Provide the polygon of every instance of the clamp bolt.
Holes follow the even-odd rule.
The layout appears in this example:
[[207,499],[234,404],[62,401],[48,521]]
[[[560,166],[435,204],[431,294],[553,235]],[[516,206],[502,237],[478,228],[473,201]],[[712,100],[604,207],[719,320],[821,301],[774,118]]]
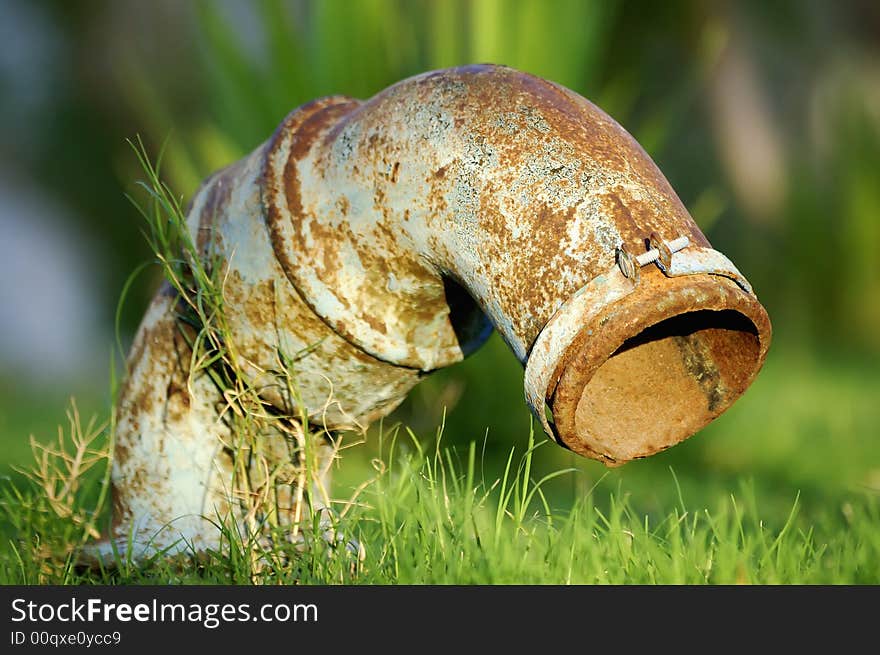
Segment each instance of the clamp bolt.
[[649,239],[649,251],[635,257],[631,255],[622,247],[618,248],[617,255],[617,262],[622,274],[638,283],[640,267],[656,262],[662,271],[667,271],[671,265],[672,254],[681,250],[688,246],[690,242],[688,236],[682,236],[668,242],[663,241],[654,232]]
[[627,279],[632,279],[636,284],[639,281],[641,264],[637,263],[637,259],[630,254],[621,246],[617,251],[617,264],[621,272]]

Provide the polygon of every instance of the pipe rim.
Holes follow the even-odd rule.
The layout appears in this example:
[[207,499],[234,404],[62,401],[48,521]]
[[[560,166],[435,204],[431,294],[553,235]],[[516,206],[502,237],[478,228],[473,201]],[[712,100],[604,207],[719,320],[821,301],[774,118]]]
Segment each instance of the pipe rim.
[[[613,466],[654,454],[688,438],[728,409],[752,383],[763,365],[771,338],[770,319],[757,298],[741,289],[734,281],[717,275],[699,274],[670,278],[649,269],[633,291],[589,317],[558,360],[545,396],[552,410],[555,437],[564,445],[575,452]],[[711,354],[731,361],[717,367],[718,386],[726,391],[713,402],[709,393],[706,408],[697,407],[692,418],[682,419],[679,425],[651,425],[651,411],[665,412],[660,399],[682,401],[662,385],[654,398],[642,388],[642,397],[620,402],[623,387],[641,388],[637,377],[646,376],[662,380],[671,365],[666,357],[655,366],[638,366],[630,374],[636,377],[629,383],[622,364],[612,366],[619,369],[603,384],[604,395],[599,399],[586,396],[597,373],[619,354],[626,344],[667,321],[686,316],[698,317],[708,323],[695,322],[694,335],[699,334],[699,342],[711,332],[716,351]],[[588,411],[603,404],[619,407],[620,424],[645,425],[644,433],[612,439],[595,434],[584,434],[584,427],[593,421],[606,426],[612,418],[592,419]],[[751,352],[741,352],[748,342],[747,329],[724,328],[710,321],[731,319],[738,314],[753,327],[754,346]],[[663,343],[664,337],[630,346],[629,351],[648,344]],[[678,387],[688,388],[680,375],[671,379]],[[627,355],[634,363],[643,364],[644,356]],[[696,384],[704,384],[698,372],[693,378]],[[691,389],[681,394],[699,398]],[[733,334],[727,335],[720,331],[729,329]]]

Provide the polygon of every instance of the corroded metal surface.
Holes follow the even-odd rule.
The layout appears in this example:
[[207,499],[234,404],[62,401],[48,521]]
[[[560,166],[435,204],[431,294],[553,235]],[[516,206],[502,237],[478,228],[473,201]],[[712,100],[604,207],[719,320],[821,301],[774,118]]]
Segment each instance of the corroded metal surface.
[[112,561],[112,552],[129,553],[133,559],[167,548],[183,547],[182,538],[191,541],[197,550],[216,546],[220,534],[211,525],[210,520],[229,511],[228,491],[231,464],[221,445],[229,439],[227,428],[218,416],[219,393],[205,374],[188,381],[188,371],[191,351],[181,331],[176,312],[177,296],[167,284],[158,293],[146,313],[129,355],[129,375],[121,392],[112,465],[112,477],[114,490],[112,534],[93,548],[92,557]]
[[[657,267],[644,270],[639,283],[609,301],[572,309],[557,320],[575,327],[558,335],[554,323],[550,325],[548,356],[534,351],[536,378],[544,372],[540,387],[553,412],[552,435],[574,451],[614,466],[659,452],[689,437],[729,407],[751,383],[764,360],[770,339],[770,324],[760,303],[728,277],[699,272],[685,277],[666,277]],[[611,289],[624,285],[619,282],[606,285]],[[543,371],[537,362],[545,362]]]
[[[484,65],[432,72],[405,80],[364,101],[334,95],[295,109],[263,146],[207,181],[192,202],[188,223],[204,259],[222,266],[226,319],[243,374],[280,412],[305,411],[311,422],[333,431],[364,425],[390,412],[424,373],[462,360],[496,328],[526,368],[526,399],[545,429],[569,449],[612,465],[656,452],[689,436],[729,406],[758,373],[769,344],[770,322],[747,282],[726,257],[713,250],[655,164],[622,127],[586,99],[556,84],[508,68]],[[214,387],[204,381],[180,387],[188,372],[171,297],[160,293],[143,322],[130,358],[131,376],[122,395],[113,478],[117,508],[116,540],[132,528],[141,542],[175,524],[159,541],[167,546],[174,534],[205,548],[217,540],[202,515],[228,511],[229,460],[220,444],[226,438]],[[291,358],[299,394],[296,403],[285,392],[288,372],[279,369],[279,350]],[[659,245],[655,253],[645,254],[648,242]]]
[[278,375],[278,349],[294,360],[292,367],[302,401],[311,420],[316,424],[334,429],[345,429],[367,424],[393,410],[418,381],[418,371],[389,364],[364,352],[338,334],[310,309],[285,274],[273,249],[264,217],[262,174],[268,149],[264,145],[245,159],[217,174],[197,195],[192,205],[190,223],[207,260],[218,260],[226,266],[222,272],[226,319],[235,347],[242,357],[245,369],[269,400],[282,406],[286,380]]
[[617,267],[613,267],[576,292],[551,318],[540,334],[529,356],[524,375],[525,397],[527,403],[547,434],[563,442],[547,417],[546,402],[558,379],[556,374],[560,357],[582,331],[585,324],[603,309],[633,292],[637,284],[632,276],[626,278]]
[[[685,427],[683,416],[675,423],[680,426],[662,447],[650,444],[643,450],[637,445],[646,439],[656,442],[663,427],[646,424],[644,434],[627,434],[628,449],[605,452],[582,431],[563,432],[547,417],[546,402],[554,397],[567,353],[577,338],[591,345],[595,352],[592,363],[596,368],[607,360],[623,345],[625,340],[639,333],[630,325],[606,320],[600,325],[595,325],[598,316],[606,310],[622,306],[621,301],[641,286],[641,275],[631,265],[623,269],[619,265],[596,277],[572,296],[550,319],[533,346],[525,367],[525,398],[546,433],[577,452],[612,465],[651,454],[687,437],[722,411],[739,396],[751,380],[740,387],[735,395],[725,391],[726,403],[723,408],[716,402],[711,414],[697,428]],[[660,279],[639,290],[647,299],[640,308],[643,327],[647,328],[674,316],[706,310],[721,311],[737,310],[752,321],[759,348],[749,353],[733,367],[742,374],[748,368],[751,376],[756,375],[769,344],[769,324],[746,279],[723,254],[708,248],[689,247],[674,253],[661,251],[657,266],[667,277],[700,276],[687,281],[688,296],[684,302],[675,302],[663,294],[674,287]],[[693,292],[700,286],[718,287],[719,282],[705,276],[717,276],[732,280],[749,295],[745,298],[723,296],[721,301],[709,302],[707,294]],[[656,418],[655,402],[647,402],[643,394],[629,393],[627,416],[645,416],[649,422]],[[567,405],[555,404],[553,413],[559,423],[566,424],[566,416],[576,411],[579,396]],[[699,398],[688,407],[691,420],[703,411]],[[685,329],[694,332],[707,323],[692,322]],[[662,394],[662,383],[648,395],[658,399]],[[587,358],[580,351],[576,356],[582,370]],[[644,374],[656,368],[656,362],[646,362]],[[590,377],[583,377],[580,390],[587,386]],[[665,243],[651,243],[664,249]],[[632,375],[639,377],[640,371],[634,370]],[[751,327],[740,328],[750,333]]]
[[341,335],[382,360],[427,371],[459,361],[461,354],[444,299],[442,276],[450,276],[467,289],[522,362],[548,317],[574,292],[613,264],[616,248],[623,245],[640,252],[652,231],[670,239],[686,234],[694,244],[709,245],[653,162],[627,132],[589,101],[557,85],[501,66],[476,66],[425,74],[396,84],[365,103],[339,98],[299,119],[297,112],[288,119],[299,127],[277,131],[267,163],[267,208],[276,249],[287,273],[311,307]]

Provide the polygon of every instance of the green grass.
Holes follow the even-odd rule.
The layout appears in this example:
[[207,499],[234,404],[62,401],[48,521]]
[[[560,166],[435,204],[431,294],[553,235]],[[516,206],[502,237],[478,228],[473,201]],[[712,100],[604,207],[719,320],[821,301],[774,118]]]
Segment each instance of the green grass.
[[[545,483],[534,475],[535,453],[553,446],[532,441],[524,454],[511,453],[499,478],[481,479],[480,446],[472,441],[464,451],[444,447],[440,438],[427,450],[411,435],[399,430],[381,437],[379,475],[360,497],[361,503],[339,522],[336,541],[313,536],[301,547],[279,546],[258,579],[263,583],[452,584],[592,584],[877,583],[880,560],[880,501],[875,493],[852,493],[840,510],[835,506],[805,514],[796,494],[783,515],[765,511],[752,483],[740,483],[736,492],[711,498],[711,507],[689,502],[671,471],[666,478],[678,500],[661,514],[640,512],[637,499],[618,484],[610,490],[601,482],[566,508],[554,508]],[[254,566],[233,537],[230,551],[186,559],[158,559],[139,568],[122,561],[116,571],[78,572],[70,562],[47,575],[44,563],[29,556],[37,539],[74,537],[71,524],[38,509],[38,494],[33,491],[12,498],[7,487],[6,502],[18,502],[17,532],[0,554],[0,582],[7,584],[50,582],[70,584],[248,584],[254,580]],[[583,473],[563,470],[550,474],[558,479]],[[82,493],[94,496],[97,483]]]

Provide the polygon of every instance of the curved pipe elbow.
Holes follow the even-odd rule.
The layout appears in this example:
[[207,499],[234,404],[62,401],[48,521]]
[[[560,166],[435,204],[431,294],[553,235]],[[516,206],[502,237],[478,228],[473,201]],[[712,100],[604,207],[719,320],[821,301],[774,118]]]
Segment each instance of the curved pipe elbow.
[[[745,391],[762,365],[770,340],[770,322],[747,281],[727,258],[713,250],[653,161],[623,128],[587,100],[563,87],[509,68],[488,65],[436,71],[402,81],[365,102],[339,96],[318,99],[293,111],[264,146],[205,185],[193,203],[191,227],[230,268],[232,325],[255,364],[253,374],[271,380],[269,359],[279,346],[295,353],[321,342],[322,347],[299,364],[305,406],[333,428],[370,421],[394,409],[422,373],[458,362],[484,341],[493,325],[525,367],[525,398],[546,431],[575,452],[614,464],[649,455],[685,439],[719,415]],[[327,394],[333,396],[336,409],[327,410]]]
[[[288,277],[312,309],[340,336],[375,358],[394,365],[428,371],[457,362],[487,337],[485,315],[526,367],[526,397],[547,432],[575,451],[613,464],[648,455],[684,439],[717,416],[744,391],[759,370],[769,344],[769,319],[738,270],[711,247],[655,164],[625,130],[586,99],[553,83],[501,66],[474,66],[429,73],[402,81],[365,102],[343,97],[324,98],[292,112],[266,146],[262,196],[274,250]],[[618,274],[618,252],[640,254],[651,236],[663,243],[686,237],[687,247],[636,279]],[[544,336],[539,351],[529,357],[538,339],[552,322],[557,328]],[[551,406],[552,420],[545,415],[545,401]],[[675,325],[663,322],[688,314]],[[588,301],[571,303],[577,293]]]
[[617,247],[639,248],[647,234],[686,235],[696,244],[709,245],[655,165],[626,131],[587,100],[554,84],[502,66],[475,66],[423,74],[394,85],[365,103],[342,97],[324,99],[293,112],[273,137],[266,160],[264,199],[276,251],[291,279],[313,308],[340,333],[378,358],[428,371],[460,360],[460,342],[450,324],[441,278],[448,275],[464,286],[522,362],[552,313],[575,291],[614,264]]

